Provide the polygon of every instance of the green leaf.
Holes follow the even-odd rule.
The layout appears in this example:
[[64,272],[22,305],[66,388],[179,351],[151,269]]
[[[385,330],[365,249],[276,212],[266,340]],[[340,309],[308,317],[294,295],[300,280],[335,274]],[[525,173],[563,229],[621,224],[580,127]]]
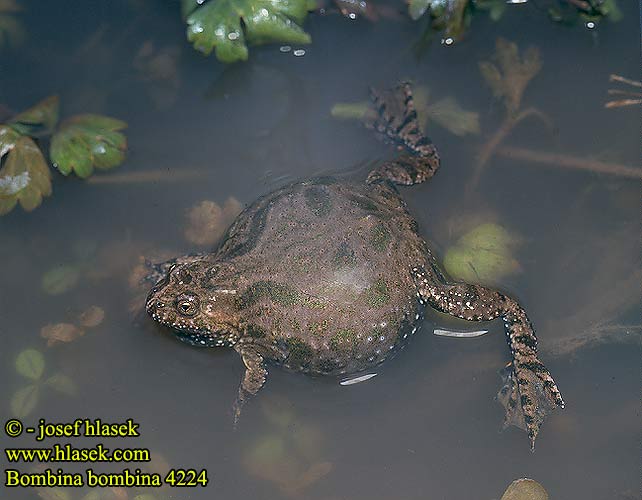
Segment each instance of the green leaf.
[[51,185],[51,174],[46,162],[40,150],[36,144],[30,137],[18,135],[14,130],[0,124],[0,158],[8,152],[4,165],[0,170],[0,216],[10,212],[19,201],[24,210],[31,211],[41,204],[43,197],[50,195],[52,190]]
[[453,278],[467,282],[488,284],[495,283],[503,278],[520,270],[519,264],[512,256],[512,248],[519,240],[511,235],[502,227],[496,224],[488,223],[476,227],[462,236],[455,245],[447,249],[443,261],[444,268]]
[[69,377],[61,373],[57,373],[52,376],[45,381],[45,385],[46,385],[57,391],[69,396],[73,396],[77,394],[77,388],[75,382]]
[[221,62],[229,63],[248,59],[248,51],[246,42],[255,45],[277,42],[304,44],[310,42],[310,36],[299,26],[304,20],[311,5],[308,0],[210,0],[192,10],[194,0],[183,0],[183,12],[193,10],[187,17],[187,37],[196,49],[207,55],[215,49],[216,56]]
[[364,119],[370,108],[370,104],[366,101],[360,101],[362,102],[342,103],[337,103],[332,107],[330,112],[332,117],[335,118],[344,120],[353,119],[359,120]]
[[59,112],[59,98],[56,94],[43,100],[27,110],[12,118],[8,124],[12,128],[23,135],[38,136],[48,134],[52,132],[58,120]]
[[39,390],[37,385],[31,384],[17,391],[10,400],[10,409],[13,416],[17,418],[23,418],[29,415],[35,407],[39,398]]
[[54,166],[65,175],[69,175],[73,170],[81,179],[92,175],[94,168],[109,169],[121,164],[124,160],[127,147],[126,137],[119,131],[127,127],[126,123],[116,119],[99,115],[85,114],[74,116],[62,123],[58,130],[52,137],[50,152],[50,158]]
[[42,278],[41,285],[44,292],[50,295],[59,295],[75,287],[80,277],[80,271],[77,266],[63,264],[54,267],[45,273]]
[[[480,134],[479,113],[475,112],[467,111],[461,107],[457,100],[451,97],[446,97],[429,106],[426,111],[428,121],[433,121],[442,127],[459,136],[463,136],[467,134]],[[424,130],[429,129],[425,125]]]
[[184,21],[197,7],[203,3],[203,0],[181,0],[181,14]]
[[445,36],[458,41],[468,25],[470,20],[470,12],[471,4],[470,0],[410,0],[408,9],[410,17],[414,20],[421,18],[428,10],[433,20],[433,28],[437,30],[445,32]]
[[16,371],[20,374],[32,380],[39,380],[41,377],[44,370],[44,364],[45,366],[44,358],[40,351],[33,349],[26,349],[19,353],[15,362]]

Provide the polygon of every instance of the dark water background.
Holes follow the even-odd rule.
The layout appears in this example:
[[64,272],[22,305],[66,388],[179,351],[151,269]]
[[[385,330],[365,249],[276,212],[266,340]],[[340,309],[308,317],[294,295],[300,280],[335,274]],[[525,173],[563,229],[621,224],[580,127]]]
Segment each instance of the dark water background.
[[[119,445],[147,447],[173,467],[207,469],[211,480],[207,489],[149,491],[159,498],[194,498],[427,499],[497,499],[514,478],[529,476],[544,484],[553,499],[639,499],[639,342],[598,342],[590,347],[563,352],[557,347],[582,334],[601,339],[598,326],[639,325],[639,181],[494,157],[474,190],[465,191],[479,147],[501,123],[501,108],[479,75],[478,62],[490,58],[497,36],[540,48],[544,67],[525,92],[524,102],[545,111],[556,127],[551,132],[535,120],[520,124],[505,144],[635,166],[639,165],[640,131],[639,108],[604,109],[611,72],[639,80],[639,23],[636,2],[620,0],[624,21],[602,23],[597,30],[555,25],[531,5],[511,7],[499,24],[477,15],[466,39],[452,48],[434,42],[419,59],[413,48],[424,28],[403,16],[372,22],[311,14],[305,26],[314,41],[302,58],[279,51],[279,45],[252,49],[248,63],[228,67],[198,54],[186,43],[177,3],[142,1],[23,1],[28,40],[20,49],[0,51],[0,102],[18,112],[51,93],[61,94],[63,116],[79,112],[99,112],[127,120],[130,151],[124,166],[104,176],[150,171],[165,171],[165,178],[143,183],[90,184],[54,173],[54,194],[30,215],[18,209],[0,220],[0,372],[0,415],[8,418],[10,397],[27,382],[13,369],[17,353],[30,346],[45,353],[47,375],[62,371],[79,386],[75,398],[43,390],[37,407],[24,421],[69,421],[82,416],[117,421],[132,417],[140,424],[142,437]],[[439,255],[453,242],[453,221],[486,214],[524,239],[516,254],[523,271],[499,283],[523,303],[537,328],[542,355],[565,397],[567,408],[546,420],[533,454],[524,433],[514,428],[501,432],[502,409],[493,399],[500,382],[497,372],[509,357],[500,325],[493,324],[489,335],[473,340],[443,339],[430,334],[441,318],[431,315],[408,349],[378,369],[379,376],[366,383],[344,388],[333,379],[314,379],[273,369],[265,391],[246,408],[239,430],[232,433],[230,409],[243,369],[233,350],[199,350],[183,345],[146,319],[131,313],[128,278],[140,255],[162,250],[176,255],[196,248],[183,237],[187,209],[205,198],[221,204],[232,195],[244,205],[286,181],[389,156],[392,150],[353,122],[335,121],[328,112],[335,102],[364,100],[369,85],[386,86],[406,77],[428,86],[436,99],[451,95],[465,108],[480,112],[482,135],[460,138],[437,126],[429,131],[443,158],[442,170],[429,184],[402,190],[405,200]],[[66,321],[93,303],[105,309],[106,321],[75,342],[48,347],[38,332],[45,324]],[[173,78],[150,80],[134,66],[135,53],[146,41],[177,56]],[[56,265],[84,262],[79,285],[62,295],[47,295],[40,286],[43,274]],[[331,463],[330,473],[293,493],[279,481],[283,476],[302,477],[311,466]],[[247,464],[260,445],[271,461],[261,472]],[[37,498],[33,490],[3,490],[2,498]],[[184,171],[198,171],[197,179],[181,179]],[[11,442],[29,447],[34,441],[23,437]],[[98,441],[77,439],[73,444],[89,446]],[[60,466],[71,471],[87,467]]]

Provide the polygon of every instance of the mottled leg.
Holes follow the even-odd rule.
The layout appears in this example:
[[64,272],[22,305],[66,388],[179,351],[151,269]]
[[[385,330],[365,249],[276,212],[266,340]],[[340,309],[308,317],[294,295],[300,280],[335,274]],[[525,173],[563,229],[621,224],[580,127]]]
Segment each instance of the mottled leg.
[[243,405],[262,388],[266,380],[267,374],[263,356],[251,345],[241,345],[235,348],[239,353],[246,368],[244,375],[233,410],[234,412],[234,428],[237,425]]
[[390,90],[380,91],[371,88],[371,99],[376,112],[375,118],[371,121],[366,122],[366,126],[375,130],[382,138],[390,140],[405,147],[409,153],[404,154],[393,160],[384,163],[369,174],[367,180],[368,184],[384,181],[389,181],[401,185],[410,185],[423,182],[432,177],[439,167],[440,162],[438,152],[430,140],[422,132],[420,128],[410,85],[405,82]]
[[418,267],[414,271],[420,295],[434,308],[456,317],[472,321],[488,321],[501,317],[504,322],[506,333],[512,356],[512,361],[506,370],[505,383],[497,397],[506,409],[505,426],[514,425],[528,431],[533,449],[536,436],[545,417],[557,406],[564,408],[563,399],[550,373],[540,360],[537,353],[537,341],[533,327],[524,310],[515,300],[495,290],[483,286],[460,283],[442,283],[435,280],[433,275]]

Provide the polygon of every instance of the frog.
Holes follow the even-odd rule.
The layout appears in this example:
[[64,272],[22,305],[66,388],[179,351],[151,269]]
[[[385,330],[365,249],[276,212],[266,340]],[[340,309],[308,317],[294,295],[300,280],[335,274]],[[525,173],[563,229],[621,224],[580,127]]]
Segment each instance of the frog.
[[454,317],[473,322],[502,320],[511,356],[498,397],[505,410],[504,426],[513,425],[527,431],[532,449],[545,416],[565,404],[556,383],[538,355],[536,332],[524,308],[514,297],[488,286],[455,281],[443,271],[429,244],[419,235],[418,225],[401,196],[400,186],[413,186],[431,179],[442,164],[435,144],[420,130],[410,82],[403,82],[385,90],[370,89],[371,111],[365,124],[381,138],[397,146],[397,155],[379,163],[364,177],[328,175],[292,182],[263,196],[242,211],[216,248],[209,252],[189,254],[153,265],[154,282],[144,306],[151,319],[168,328],[181,340],[193,346],[212,348],[231,348],[239,354],[245,370],[233,408],[235,426],[243,406],[265,386],[269,365],[315,376],[341,376],[357,374],[381,364],[405,347],[419,328],[428,307]]

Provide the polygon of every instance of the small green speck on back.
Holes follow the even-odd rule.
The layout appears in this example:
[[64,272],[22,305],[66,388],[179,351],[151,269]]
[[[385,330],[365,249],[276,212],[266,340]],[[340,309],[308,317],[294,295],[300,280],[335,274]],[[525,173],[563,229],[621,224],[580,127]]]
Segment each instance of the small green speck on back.
[[370,242],[377,252],[384,252],[387,248],[391,238],[390,232],[383,223],[380,222],[372,228],[370,238]]
[[340,351],[349,347],[354,347],[356,340],[356,334],[355,330],[351,329],[340,329],[336,334],[331,337],[330,342],[330,348],[335,351]]
[[390,300],[390,296],[387,284],[382,278],[379,278],[369,287],[365,290],[364,294],[367,302],[370,307],[375,308],[379,308],[383,306]]

